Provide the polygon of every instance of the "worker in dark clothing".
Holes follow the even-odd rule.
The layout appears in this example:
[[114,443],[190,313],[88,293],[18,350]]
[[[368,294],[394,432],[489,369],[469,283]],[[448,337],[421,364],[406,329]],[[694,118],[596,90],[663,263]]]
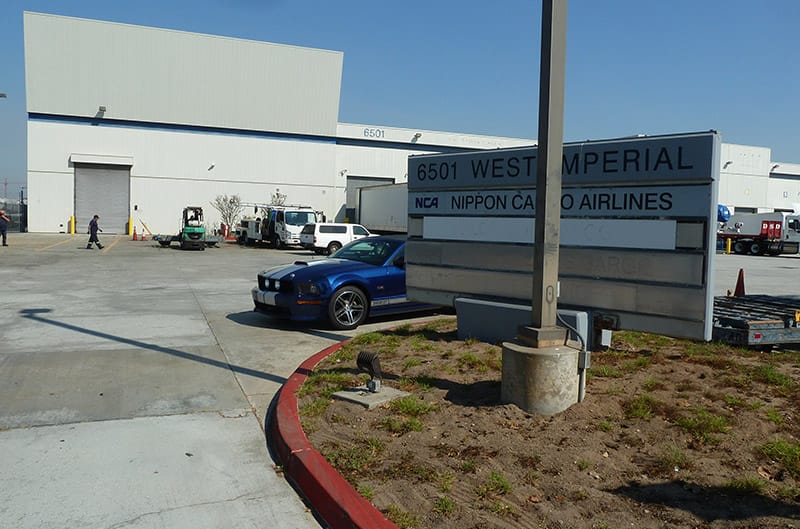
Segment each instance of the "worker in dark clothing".
[[6,214],[5,210],[0,209],[0,236],[2,239],[2,246],[8,246],[7,241],[7,230],[10,219]]
[[103,249],[103,245],[99,241],[97,234],[98,231],[102,232],[102,229],[100,229],[98,224],[99,216],[95,214],[89,224],[88,231],[90,237],[87,245],[87,249],[92,249],[92,243],[96,243],[98,249]]

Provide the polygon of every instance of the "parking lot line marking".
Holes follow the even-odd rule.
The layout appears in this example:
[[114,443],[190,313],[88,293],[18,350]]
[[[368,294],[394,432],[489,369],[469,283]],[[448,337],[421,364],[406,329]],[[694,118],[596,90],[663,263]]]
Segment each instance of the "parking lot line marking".
[[74,234],[69,238],[64,240],[41,248],[36,249],[37,252],[46,250],[55,247],[71,242],[72,242],[77,238]]
[[106,246],[102,249],[102,253],[106,253],[115,245],[120,241],[122,236],[121,235],[117,235],[117,237],[110,244]]

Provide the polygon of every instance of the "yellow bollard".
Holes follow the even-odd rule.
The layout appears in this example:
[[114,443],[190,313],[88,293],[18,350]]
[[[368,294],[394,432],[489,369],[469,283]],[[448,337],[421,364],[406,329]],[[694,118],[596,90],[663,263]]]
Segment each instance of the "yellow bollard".
[[727,238],[726,241],[726,254],[728,254],[728,256],[731,252],[731,249],[732,241],[730,238]]
[[128,236],[132,236],[135,230],[134,231],[134,227],[132,217],[130,217],[129,216],[127,225],[128,227]]
[[69,233],[71,234],[75,234],[75,216],[73,215],[70,216],[69,227]]

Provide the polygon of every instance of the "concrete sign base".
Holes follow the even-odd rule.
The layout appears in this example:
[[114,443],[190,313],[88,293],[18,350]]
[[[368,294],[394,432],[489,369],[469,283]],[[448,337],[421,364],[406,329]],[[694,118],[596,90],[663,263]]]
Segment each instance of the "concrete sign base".
[[553,415],[561,412],[578,402],[579,392],[579,375],[578,362],[579,348],[564,346],[537,348],[528,347],[516,342],[505,342],[503,345],[501,399],[504,403],[512,403],[529,413],[545,415]]

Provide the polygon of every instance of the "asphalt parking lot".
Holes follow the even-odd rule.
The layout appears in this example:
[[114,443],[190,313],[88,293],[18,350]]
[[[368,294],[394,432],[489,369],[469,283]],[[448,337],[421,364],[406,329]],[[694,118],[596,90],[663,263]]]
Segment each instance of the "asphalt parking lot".
[[[356,334],[419,319],[373,321],[353,332],[334,331],[324,326],[291,325],[253,312],[250,292],[259,269],[300,259],[319,258],[306,251],[243,247],[229,243],[201,252],[182,251],[124,237],[101,236],[104,250],[86,250],[86,235],[12,234],[0,254],[0,444],[4,485],[0,490],[0,526],[20,528],[109,527],[320,527],[280,474],[275,472],[264,441],[263,421],[271,401],[283,382],[302,361],[325,347]],[[799,295],[800,257],[715,256],[714,294],[721,295],[734,288],[740,267],[745,270],[747,293]]]
[[[354,334],[288,324],[253,312],[250,292],[258,271],[268,266],[315,257],[307,251],[241,247],[230,243],[201,252],[164,248],[151,241],[132,241],[127,237],[101,236],[104,250],[86,250],[86,235],[12,234],[0,255],[0,445],[5,486],[0,487],[0,526],[20,528],[133,527],[320,527],[282,476],[276,473],[266,447],[262,424],[273,397],[287,376],[307,357]],[[358,333],[398,323],[384,320],[360,327]]]

